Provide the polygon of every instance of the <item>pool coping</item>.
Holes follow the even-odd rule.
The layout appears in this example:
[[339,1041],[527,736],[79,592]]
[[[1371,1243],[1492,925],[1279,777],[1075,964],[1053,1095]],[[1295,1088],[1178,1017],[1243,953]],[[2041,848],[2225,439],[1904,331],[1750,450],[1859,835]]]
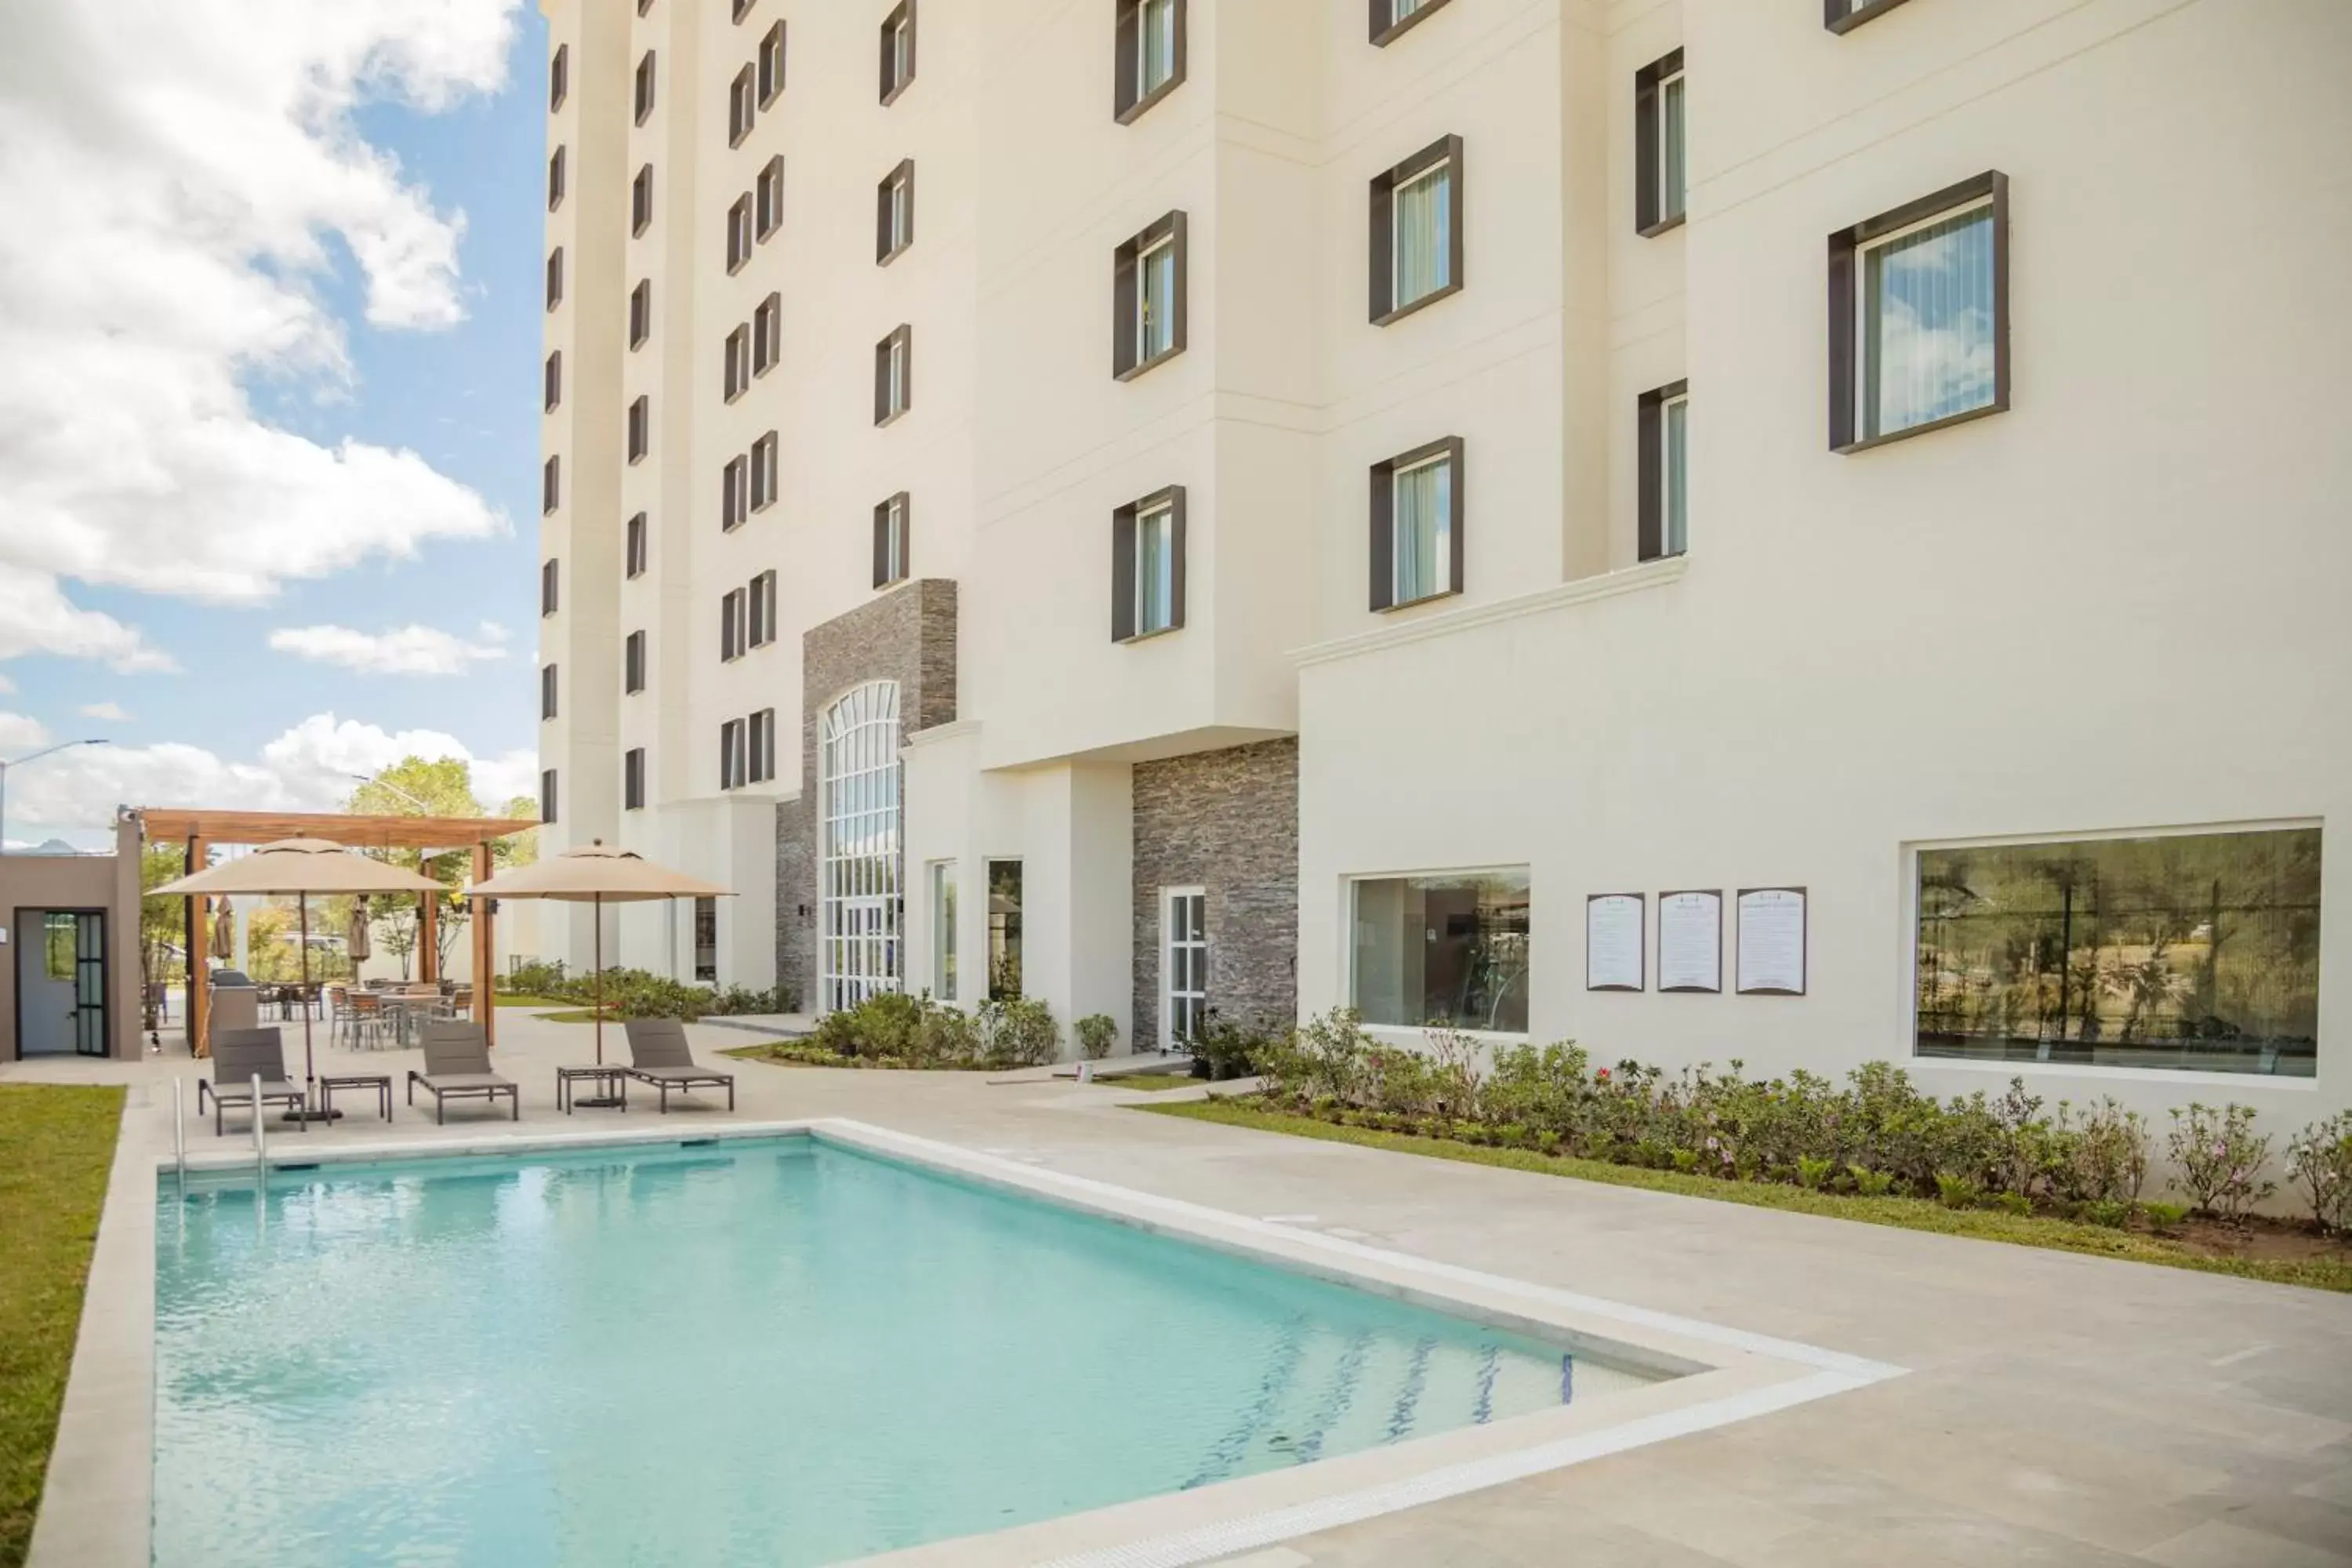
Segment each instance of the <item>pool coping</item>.
[[[1607,1363],[1666,1374],[1667,1380],[1571,1405],[1202,1487],[863,1559],[899,1568],[1053,1563],[1054,1568],[1178,1568],[1763,1415],[1903,1375],[1904,1367],[1391,1251],[1271,1218],[1254,1218],[845,1118],[819,1117],[656,1131],[603,1129],[439,1141],[373,1142],[289,1151],[271,1169],[541,1153],[589,1148],[695,1144],[805,1135],[1484,1323],[1565,1342]],[[26,1568],[149,1568],[152,1552],[155,1236],[162,1184],[176,1167],[126,1104],[69,1381]],[[209,1150],[186,1157],[190,1173],[252,1170],[255,1157]]]

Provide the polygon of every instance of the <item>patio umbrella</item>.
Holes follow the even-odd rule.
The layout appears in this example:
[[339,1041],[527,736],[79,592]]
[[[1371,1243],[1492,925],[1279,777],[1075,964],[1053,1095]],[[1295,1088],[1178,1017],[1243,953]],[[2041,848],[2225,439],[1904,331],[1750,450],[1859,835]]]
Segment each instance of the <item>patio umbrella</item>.
[[211,955],[226,963],[233,960],[236,951],[233,905],[226,898],[215,900],[210,946]]
[[502,873],[464,890],[467,898],[542,899],[590,903],[593,907],[595,1020],[597,1063],[602,1066],[602,983],[601,909],[602,903],[733,895],[731,890],[644,859],[634,852],[595,841]]
[[[297,895],[302,931],[307,931],[307,899],[310,894],[439,891],[441,884],[407,870],[348,852],[342,847],[322,840],[296,838],[262,845],[245,855],[150,890],[150,896],[175,896],[228,892]],[[315,1079],[310,1011],[304,1007],[306,1093]],[[306,993],[310,983],[310,944],[301,942],[301,978]]]

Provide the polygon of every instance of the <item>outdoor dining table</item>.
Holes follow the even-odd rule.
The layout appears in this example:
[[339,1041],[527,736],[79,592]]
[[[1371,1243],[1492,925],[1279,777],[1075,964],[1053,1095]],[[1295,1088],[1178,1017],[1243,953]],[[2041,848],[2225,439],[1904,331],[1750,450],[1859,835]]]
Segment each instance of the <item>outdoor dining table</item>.
[[408,994],[388,991],[382,995],[380,1005],[383,1013],[392,1024],[395,1040],[404,1048],[415,1038],[417,1022],[432,1018],[445,1005],[446,999],[436,994]]

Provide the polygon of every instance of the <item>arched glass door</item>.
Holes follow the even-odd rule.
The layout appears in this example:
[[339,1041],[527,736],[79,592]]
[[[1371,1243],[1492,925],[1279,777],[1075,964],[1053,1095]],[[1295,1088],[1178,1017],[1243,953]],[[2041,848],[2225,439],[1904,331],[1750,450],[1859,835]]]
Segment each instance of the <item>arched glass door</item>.
[[899,689],[894,681],[875,681],[845,694],[823,715],[818,743],[821,799],[821,1005],[825,1011],[851,1007],[876,993],[903,989]]

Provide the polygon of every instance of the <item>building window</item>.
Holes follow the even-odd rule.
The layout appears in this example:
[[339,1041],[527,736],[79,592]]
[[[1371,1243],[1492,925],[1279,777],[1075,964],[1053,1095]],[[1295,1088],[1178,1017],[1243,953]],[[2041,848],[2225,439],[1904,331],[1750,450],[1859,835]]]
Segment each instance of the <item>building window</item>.
[[1185,494],[1183,487],[1174,485],[1116,510],[1113,514],[1113,641],[1124,642],[1181,627],[1184,622],[1185,573]]
[[561,500],[561,456],[550,456],[543,464],[542,479],[542,509],[544,514],[551,514],[558,509]]
[[988,936],[988,995],[991,1000],[1012,1000],[1023,995],[1023,862],[1017,859],[992,859],[986,862]]
[[1370,42],[1375,46],[1383,47],[1443,6],[1448,0],[1370,0]]
[[916,0],[903,0],[885,17],[880,29],[880,101],[887,106],[911,83],[916,72]]
[[754,67],[746,64],[731,81],[729,97],[729,146],[740,146],[754,127],[756,97]]
[[656,103],[656,54],[649,49],[641,58],[635,69],[634,89],[634,111],[635,124],[643,126],[651,114]]
[[761,168],[755,182],[755,221],[756,237],[762,242],[773,235],[781,224],[784,164],[782,156],[779,154],[771,158]]
[[1188,1046],[1196,1038],[1208,1014],[1208,942],[1205,921],[1205,891],[1201,888],[1167,889],[1162,900],[1162,995],[1165,1029],[1162,1041],[1171,1047]]
[[1494,871],[1358,880],[1351,885],[1354,937],[1350,1002],[1367,1024],[1410,1027],[1434,1026],[1506,1034],[1525,1034],[1528,1017],[1530,882],[1525,868]]
[[1370,181],[1370,320],[1383,325],[1458,290],[1464,284],[1464,211],[1463,139],[1447,135]]
[[2103,1068],[2179,1069],[2309,1079],[2316,1076],[2323,833],[2315,826],[2012,843],[1916,850],[1916,1049],[1918,1056]]
[[750,378],[751,334],[749,326],[738,326],[725,340],[723,357],[723,393],[725,401],[732,403],[747,389]]
[[1843,34],[1903,4],[1905,0],[1824,0],[1824,25],[1832,33]]
[[1130,122],[1182,83],[1185,76],[1187,36],[1186,0],[1118,0],[1116,21],[1115,119],[1122,124]]
[[555,824],[558,820],[558,774],[556,769],[542,770],[541,777],[540,800],[540,819],[542,824]]
[[1638,440],[1637,554],[1643,561],[1684,554],[1687,548],[1688,504],[1688,383],[1679,381],[1640,396],[1637,413]]
[[721,723],[719,741],[719,789],[728,791],[742,787],[746,782],[747,767],[745,721],[741,720],[729,720]]
[[541,578],[541,612],[542,617],[554,615],[559,610],[559,563],[551,558],[542,563]]
[[748,462],[742,456],[729,460],[722,471],[722,531],[730,531],[740,525],[748,515],[747,493]]
[[777,500],[779,481],[778,432],[770,431],[759,437],[751,447],[749,483],[749,504],[751,510],[761,510],[772,504]]
[[731,0],[731,21],[739,25],[752,7],[755,0]]
[[647,16],[652,8],[653,0],[636,0],[636,14],[641,17]]
[[751,370],[754,376],[762,375],[781,359],[781,300],[779,293],[771,293],[755,309],[752,322],[751,349]]
[[695,899],[693,908],[694,977],[699,983],[716,984],[718,978],[718,909],[716,897]]
[[1832,448],[1845,452],[2006,409],[2010,402],[2007,177],[1990,172],[1830,237]]
[[565,192],[566,149],[559,145],[551,156],[548,173],[548,210],[553,212],[562,205]]
[[551,57],[549,70],[549,106],[551,114],[561,109],[568,94],[568,45],[558,45]]
[[641,461],[648,453],[650,447],[650,407],[648,395],[641,395],[629,405],[626,414],[626,460],[632,464]]
[[905,413],[911,405],[911,328],[903,323],[875,346],[875,422],[877,426],[888,424]]
[[544,410],[551,413],[559,407],[562,400],[562,353],[558,350],[550,352],[544,365]]
[[770,782],[775,777],[775,711],[771,708],[753,712],[748,720],[748,779],[752,784]]
[[757,92],[759,108],[767,109],[782,90],[785,82],[786,24],[780,18],[769,27],[761,41],[757,58]]
[[652,322],[651,305],[651,283],[649,279],[639,280],[631,292],[628,310],[629,345],[632,350],[640,347],[649,339]]
[[1114,377],[1125,381],[1185,349],[1188,228],[1186,213],[1171,212],[1114,250]]
[[647,514],[641,511],[629,517],[625,531],[625,570],[627,576],[633,578],[642,575],[646,571],[648,561]]
[[1465,445],[1460,437],[1447,437],[1371,466],[1371,608],[1383,611],[1462,591],[1465,561],[1464,468]]
[[1677,49],[1637,72],[1635,95],[1636,212],[1637,231],[1645,237],[1658,235],[1683,223],[1685,214],[1686,180],[1685,88],[1682,49]]
[[749,259],[754,244],[752,197],[747,192],[727,209],[726,268],[730,275],[740,270]]
[[747,646],[754,647],[763,646],[774,640],[777,635],[776,611],[778,574],[773,569],[761,573],[751,580],[747,591]]
[[646,754],[643,748],[630,748],[624,754],[624,808],[627,810],[641,810],[645,805],[645,769]]
[[931,863],[929,880],[931,944],[931,993],[939,1001],[957,1001],[958,897],[958,864],[951,860]]
[[877,264],[887,264],[913,241],[914,163],[910,158],[898,163],[877,187],[877,215],[876,258]]
[[540,672],[541,680],[541,721],[555,720],[559,715],[559,687],[558,666],[551,663],[542,666]]
[[821,838],[821,997],[826,1012],[853,1006],[874,994],[901,989],[903,897],[901,889],[899,688],[895,681],[875,681],[848,692],[824,710],[818,735]]
[[651,224],[654,214],[654,168],[650,163],[641,167],[633,180],[631,207],[633,236],[642,236]]
[[744,589],[732,589],[722,595],[720,609],[720,656],[722,662],[730,662],[740,657],[744,650]]
[[546,262],[545,278],[546,309],[551,312],[561,304],[563,295],[564,274],[562,247],[557,247],[550,252]]
[[635,694],[644,691],[646,681],[646,667],[645,632],[639,630],[629,633],[625,641],[625,694]]
[[902,581],[908,574],[910,507],[908,492],[900,491],[874,507],[872,550],[873,586],[877,589]]

